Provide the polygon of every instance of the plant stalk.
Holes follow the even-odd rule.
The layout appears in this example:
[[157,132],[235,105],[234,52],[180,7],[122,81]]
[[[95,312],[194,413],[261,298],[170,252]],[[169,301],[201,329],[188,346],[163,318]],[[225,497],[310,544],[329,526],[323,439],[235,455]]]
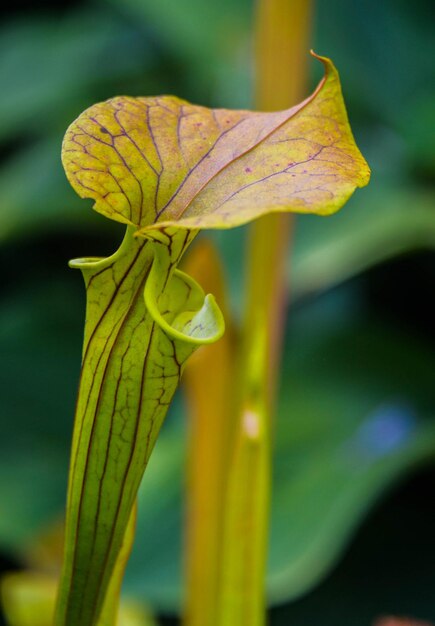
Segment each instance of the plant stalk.
[[[238,421],[238,432],[229,469],[224,534],[218,626],[264,625],[266,620],[266,603],[265,584],[271,473],[271,432],[284,328],[284,315],[287,292],[286,265],[293,223],[291,215],[272,215],[260,219],[251,226],[247,255],[246,303],[242,345],[241,370],[242,388]],[[302,99],[306,83],[306,72],[311,15],[311,2],[307,0],[259,0],[257,9],[256,48],[256,107],[262,110],[284,109]]]
[[[232,437],[232,405],[231,388],[234,375],[234,339],[231,326],[227,329],[223,338],[216,344],[204,347],[192,356],[187,365],[184,377],[184,381],[189,409],[189,437],[187,488],[186,582],[186,600],[183,623],[187,626],[217,626],[217,606],[221,567],[219,566],[222,547],[224,498],[226,489],[226,476]],[[213,293],[227,321],[228,313],[223,272],[217,251],[208,239],[197,243],[182,268],[209,292]]]

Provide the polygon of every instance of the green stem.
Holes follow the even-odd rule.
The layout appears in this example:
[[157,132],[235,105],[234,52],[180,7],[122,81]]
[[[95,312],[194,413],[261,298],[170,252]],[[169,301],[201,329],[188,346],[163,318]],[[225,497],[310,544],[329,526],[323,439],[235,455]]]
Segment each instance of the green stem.
[[[238,424],[238,434],[229,469],[222,570],[221,576],[220,615],[218,626],[263,625],[266,619],[265,579],[269,512],[271,464],[271,418],[274,408],[283,333],[284,309],[286,297],[286,263],[293,219],[287,215],[272,215],[256,221],[250,228],[245,316],[243,330],[241,369],[242,388]],[[263,110],[281,109],[295,103],[301,96],[305,86],[307,49],[311,9],[311,3],[306,0],[260,0],[257,17],[257,107]]]

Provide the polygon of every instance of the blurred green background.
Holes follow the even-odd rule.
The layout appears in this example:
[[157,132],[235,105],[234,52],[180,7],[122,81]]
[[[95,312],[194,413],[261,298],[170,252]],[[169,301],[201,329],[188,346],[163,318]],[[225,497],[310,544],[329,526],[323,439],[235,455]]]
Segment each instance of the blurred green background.
[[[374,171],[369,188],[357,192],[340,214],[328,218],[298,217],[289,268],[291,293],[276,434],[273,510],[268,585],[271,604],[271,626],[368,626],[378,614],[395,613],[435,620],[435,497],[435,323],[435,209],[434,202],[435,44],[429,0],[318,0],[315,4],[312,41],[316,51],[332,58],[340,71],[346,103],[357,142]],[[62,515],[74,403],[79,371],[85,294],[79,274],[67,268],[69,258],[113,253],[122,238],[122,228],[91,212],[91,202],[79,200],[67,183],[60,162],[60,145],[66,127],[85,107],[114,95],[150,95],[171,93],[208,106],[252,107],[252,0],[98,0],[59,2],[18,2],[3,16],[0,34],[0,252],[2,288],[0,294],[0,549],[2,570],[25,568],[27,551],[39,534]],[[126,578],[125,593],[148,604],[173,625],[182,597],[183,470],[185,463],[185,407],[180,393],[166,423],[141,493],[138,536]],[[245,228],[211,235],[225,258],[234,314],[240,315]],[[312,62],[312,85],[319,79],[319,68]]]

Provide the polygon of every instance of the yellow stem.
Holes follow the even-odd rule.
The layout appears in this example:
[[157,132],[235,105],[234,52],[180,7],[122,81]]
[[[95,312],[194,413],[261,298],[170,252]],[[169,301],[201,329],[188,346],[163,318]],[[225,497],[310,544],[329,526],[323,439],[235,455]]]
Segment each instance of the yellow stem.
[[[247,297],[246,317],[244,328],[248,344],[255,335],[266,333],[267,338],[264,342],[264,350],[262,371],[258,371],[258,381],[252,381],[252,386],[268,384],[265,390],[269,411],[273,410],[284,325],[282,320],[287,294],[286,262],[294,218],[291,214],[269,215],[251,225],[248,255]],[[257,109],[268,111],[282,109],[298,103],[305,95],[312,10],[312,0],[259,0],[257,9],[256,50],[256,70],[255,96]]]
[[256,71],[255,96],[257,108],[264,110],[277,110],[297,104],[305,95],[307,79],[307,66],[309,61],[310,35],[313,4],[311,0],[258,0],[256,26]]
[[[224,495],[231,437],[231,417],[232,405],[231,390],[234,374],[234,355],[231,327],[227,322],[227,330],[223,338],[214,345],[204,347],[191,357],[186,367],[184,381],[189,408],[189,441],[187,489],[186,603],[184,617],[184,626],[217,626],[217,604],[220,573],[220,559],[222,547]],[[214,294],[228,323],[223,273],[217,252],[208,239],[197,243],[184,264],[185,271],[201,284],[206,291]]]

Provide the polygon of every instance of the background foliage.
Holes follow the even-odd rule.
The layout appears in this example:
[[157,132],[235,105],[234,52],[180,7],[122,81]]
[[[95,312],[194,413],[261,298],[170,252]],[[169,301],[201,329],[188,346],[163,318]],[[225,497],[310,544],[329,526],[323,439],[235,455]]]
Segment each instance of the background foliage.
[[[430,461],[435,451],[434,344],[435,219],[434,206],[435,159],[429,130],[434,124],[434,47],[428,1],[317,0],[313,30],[313,48],[333,58],[340,71],[350,118],[358,144],[374,170],[371,185],[355,195],[341,213],[328,219],[298,216],[290,272],[291,295],[276,433],[275,477],[269,585],[273,624],[363,625],[384,612],[405,613],[434,620],[435,610],[430,591],[435,582],[433,537],[435,477]],[[69,257],[109,254],[117,247],[123,232],[89,210],[90,204],[77,198],[64,177],[59,158],[61,138],[69,122],[91,103],[118,94],[145,95],[171,93],[208,106],[249,107],[251,102],[252,70],[251,51],[252,1],[146,0],[72,0],[67,3],[19,3],[2,21],[0,36],[0,258],[3,270],[0,297],[0,423],[0,543],[4,569],[22,567],[34,538],[62,514],[74,402],[79,369],[84,298],[80,275],[66,268]],[[180,598],[180,559],[185,426],[183,397],[179,397],[166,425],[141,494],[139,532],[126,583],[126,592],[141,597],[165,614],[175,612]],[[235,316],[240,314],[244,229],[212,235],[225,258]],[[319,77],[313,61],[313,83]]]

